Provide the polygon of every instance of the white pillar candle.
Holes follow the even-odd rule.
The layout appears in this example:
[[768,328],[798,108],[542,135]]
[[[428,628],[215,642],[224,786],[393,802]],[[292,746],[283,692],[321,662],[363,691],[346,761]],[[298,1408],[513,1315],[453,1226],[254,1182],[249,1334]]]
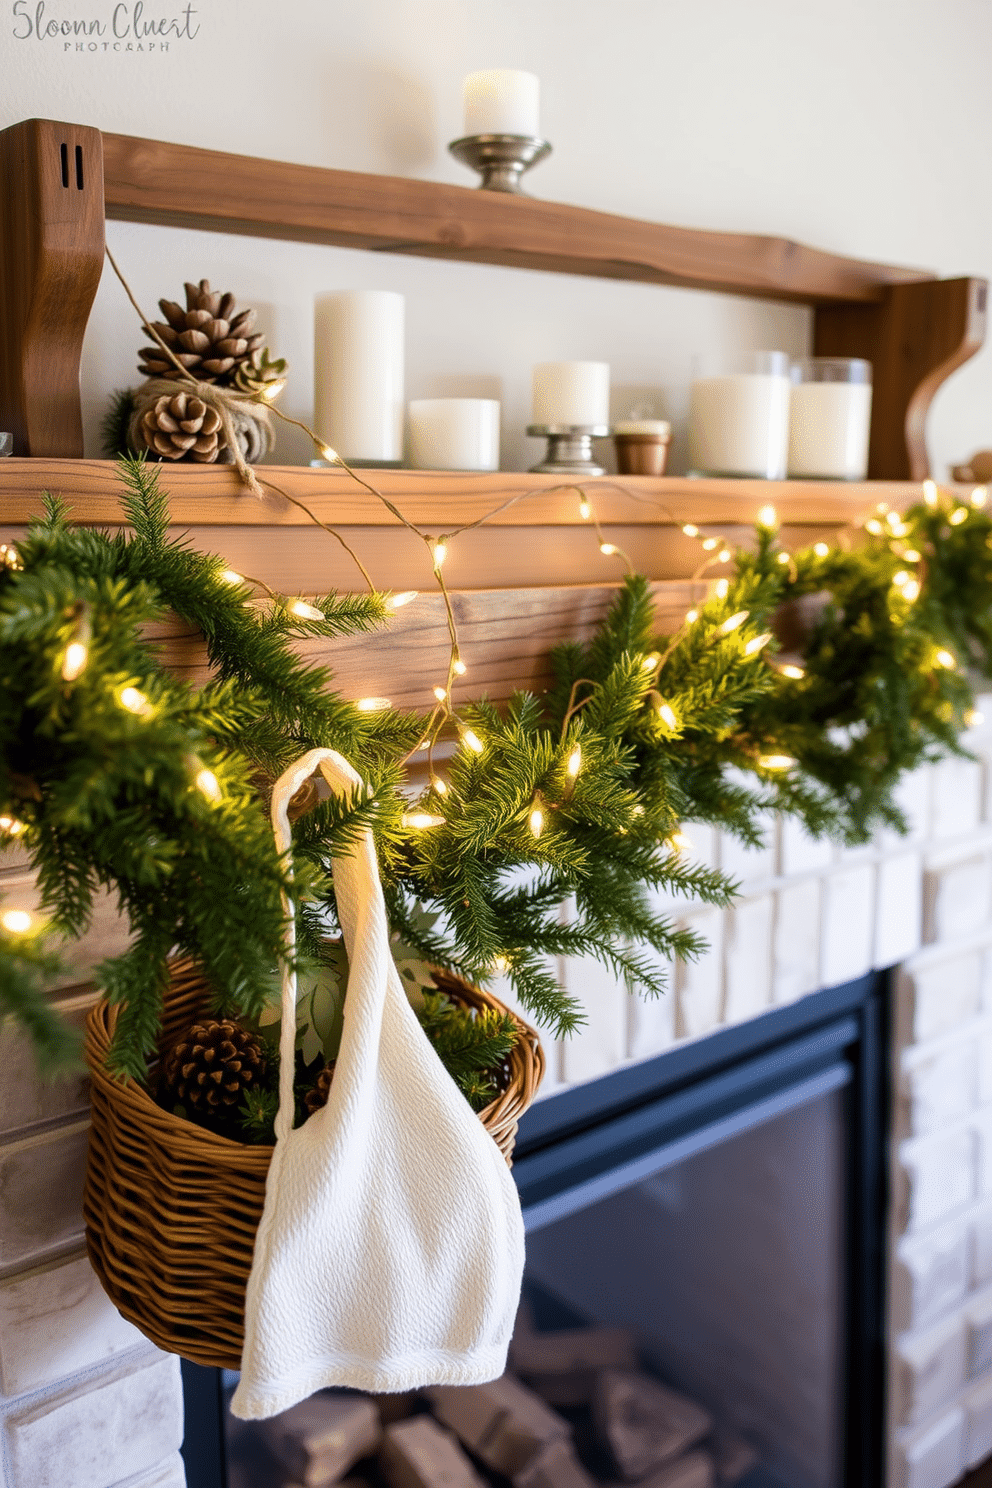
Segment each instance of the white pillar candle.
[[411,401],[409,405],[409,463],[413,468],[432,470],[497,470],[499,466],[500,404],[498,400],[446,398]]
[[787,356],[779,353],[759,353],[772,369],[697,378],[692,384],[690,396],[690,460],[693,470],[714,475],[750,476],[777,480],[785,477],[788,442],[790,387]]
[[791,394],[788,474],[798,478],[818,477],[831,479],[864,480],[867,472],[872,394],[871,383],[865,382],[804,381],[793,386]]
[[609,425],[610,364],[599,362],[557,362],[536,365],[533,369],[532,423],[544,426],[568,426]]
[[471,73],[464,80],[465,135],[504,134],[539,137],[539,78],[530,72],[505,69],[491,69]]
[[315,424],[322,439],[348,461],[400,461],[402,457],[404,375],[404,297],[389,291],[347,291],[319,295],[315,308]]

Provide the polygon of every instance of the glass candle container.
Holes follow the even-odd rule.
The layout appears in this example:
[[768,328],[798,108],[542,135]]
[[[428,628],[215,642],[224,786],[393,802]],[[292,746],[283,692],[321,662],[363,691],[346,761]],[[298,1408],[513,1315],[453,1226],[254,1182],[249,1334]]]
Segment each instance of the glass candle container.
[[500,404],[498,400],[462,398],[412,400],[409,405],[409,462],[414,469],[495,471],[499,468]]
[[617,473],[660,476],[664,474],[671,434],[669,421],[645,418],[620,421],[614,425],[613,435],[617,458]]
[[792,370],[788,471],[790,477],[864,481],[867,473],[872,395],[872,367],[866,360],[843,358],[810,358],[794,363]]
[[709,475],[781,479],[785,476],[789,426],[790,360],[786,352],[760,351],[702,360],[690,394],[690,459],[693,472]]

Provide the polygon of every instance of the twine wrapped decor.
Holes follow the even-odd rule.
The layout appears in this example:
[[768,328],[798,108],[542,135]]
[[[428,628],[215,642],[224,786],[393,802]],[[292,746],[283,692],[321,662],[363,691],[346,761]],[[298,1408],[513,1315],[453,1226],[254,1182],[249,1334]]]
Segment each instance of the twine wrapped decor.
[[134,453],[148,452],[160,459],[237,465],[240,474],[250,463],[260,460],[274,448],[275,438],[270,409],[256,398],[210,383],[152,377],[136,390],[133,412],[128,427],[128,442]]
[[[244,1300],[273,1148],[241,1144],[191,1124],[159,1106],[142,1084],[113,1077],[105,1065],[117,1013],[104,1002],[88,1018],[86,1053],[92,1076],[92,1122],[84,1199],[87,1247],[93,1266],[117,1309],[159,1347],[203,1365],[236,1369],[240,1367],[244,1332]],[[544,1060],[536,1032],[514,1016],[521,1034],[503,1069],[500,1095],[478,1115],[509,1164],[520,1117],[533,1099],[543,1074]],[[174,961],[165,1000],[159,1055],[149,1077],[153,1085],[165,1056],[187,1029],[211,1008],[210,990],[193,962]],[[433,977],[442,992],[474,1008],[509,1011],[492,995],[439,970]]]

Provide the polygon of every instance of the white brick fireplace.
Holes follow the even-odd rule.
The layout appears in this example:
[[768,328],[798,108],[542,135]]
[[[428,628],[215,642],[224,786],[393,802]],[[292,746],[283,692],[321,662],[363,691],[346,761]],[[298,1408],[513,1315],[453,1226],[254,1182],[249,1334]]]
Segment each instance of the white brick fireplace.
[[[751,853],[718,832],[690,829],[698,857],[740,878],[743,897],[725,913],[673,901],[669,909],[708,938],[712,949],[702,961],[676,970],[671,995],[650,1003],[630,998],[595,964],[565,962],[560,973],[588,1008],[588,1024],[570,1043],[551,1047],[545,1096],[833,984],[853,979],[874,967],[900,965],[895,981],[890,1318],[890,1488],[944,1488],[992,1451],[992,723],[968,736],[978,761],[952,761],[921,771],[905,783],[900,797],[912,825],[908,838],[884,833],[870,847],[849,851],[810,841],[790,822],[769,821],[766,848]],[[178,1361],[159,1352],[115,1314],[84,1259],[80,1198],[86,1135],[86,1093],[82,1083],[40,1086],[25,1048],[8,1030],[0,1044],[0,1414],[2,1425],[0,1488],[182,1488],[182,1411]],[[10,903],[30,900],[30,881],[21,864],[0,873],[0,891]],[[93,995],[79,986],[58,993],[67,1013],[81,1021]],[[108,924],[82,951],[92,960],[106,953],[115,931]]]

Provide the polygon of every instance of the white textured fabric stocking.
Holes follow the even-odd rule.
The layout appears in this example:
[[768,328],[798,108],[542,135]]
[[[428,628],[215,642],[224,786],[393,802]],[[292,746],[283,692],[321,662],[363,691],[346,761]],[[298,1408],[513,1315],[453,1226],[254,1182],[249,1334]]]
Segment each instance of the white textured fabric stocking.
[[[407,1001],[390,952],[389,930],[371,834],[366,831],[349,856],[334,862],[335,891],[350,964],[341,1046],[327,1106],[292,1130],[296,978],[287,971],[283,980],[280,1099],[275,1146],[247,1292],[242,1375],[231,1408],[241,1418],[266,1418],[332,1384],[388,1393],[431,1384],[473,1384],[502,1374],[518,1301],[523,1267],[523,1225],[515,1186],[498,1148],[440,1063]],[[313,750],[282,776],[273,794],[273,822],[280,851],[290,849],[287,802],[318,766],[334,792],[350,794],[363,783],[353,768],[333,750]]]

